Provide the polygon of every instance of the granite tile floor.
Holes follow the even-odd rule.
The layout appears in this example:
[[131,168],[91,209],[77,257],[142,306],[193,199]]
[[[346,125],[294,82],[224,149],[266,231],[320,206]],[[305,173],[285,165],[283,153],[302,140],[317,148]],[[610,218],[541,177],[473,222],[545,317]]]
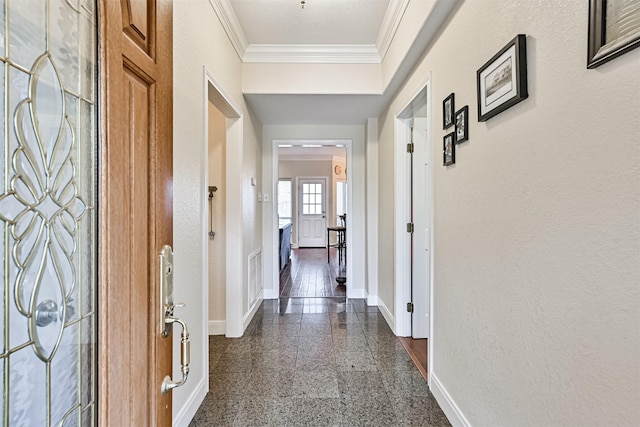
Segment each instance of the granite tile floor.
[[210,390],[189,426],[435,426],[451,426],[428,389],[427,385],[398,340],[387,325],[377,307],[367,307],[364,300],[340,298],[293,298],[264,301],[242,338],[230,339],[214,335],[209,340]]

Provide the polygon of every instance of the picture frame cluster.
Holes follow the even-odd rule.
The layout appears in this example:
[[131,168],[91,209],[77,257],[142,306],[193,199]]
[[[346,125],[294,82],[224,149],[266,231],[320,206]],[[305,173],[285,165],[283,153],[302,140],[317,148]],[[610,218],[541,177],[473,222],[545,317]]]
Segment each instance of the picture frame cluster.
[[454,127],[453,131],[447,134],[443,138],[443,165],[447,166],[455,163],[455,155],[456,145],[469,139],[469,119],[468,104],[455,112],[455,94],[452,93],[443,100],[443,129],[446,130]]
[[[478,122],[484,122],[528,98],[527,71],[526,34],[518,34],[481,67],[476,72]],[[455,111],[455,94],[451,93],[443,101],[443,129],[447,130],[454,126],[453,131],[446,134],[443,138],[443,165],[447,166],[456,163],[456,145],[469,140],[469,109],[467,105]]]

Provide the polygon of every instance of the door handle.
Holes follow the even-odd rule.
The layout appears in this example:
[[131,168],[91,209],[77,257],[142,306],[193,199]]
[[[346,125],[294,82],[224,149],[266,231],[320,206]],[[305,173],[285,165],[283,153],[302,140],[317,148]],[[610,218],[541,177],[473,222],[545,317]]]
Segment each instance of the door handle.
[[174,315],[174,309],[177,307],[183,307],[186,305],[181,303],[174,304],[173,299],[173,255],[172,248],[167,245],[162,248],[160,255],[159,289],[160,295],[160,329],[161,335],[165,338],[170,336],[171,327],[174,323],[178,323],[182,327],[181,338],[181,371],[182,377],[180,381],[173,381],[169,375],[164,378],[161,387],[161,391],[164,396],[171,390],[184,384],[187,380],[190,367],[190,341],[188,329],[186,323],[182,320]]
[[166,324],[171,324],[176,323],[180,324],[182,328],[181,337],[181,369],[182,377],[180,381],[173,381],[169,375],[165,376],[161,387],[161,391],[164,396],[166,394],[171,390],[184,384],[187,380],[190,367],[190,341],[188,329],[185,322],[177,317],[173,316],[173,308],[176,306],[170,306],[171,314],[166,316],[165,320]]

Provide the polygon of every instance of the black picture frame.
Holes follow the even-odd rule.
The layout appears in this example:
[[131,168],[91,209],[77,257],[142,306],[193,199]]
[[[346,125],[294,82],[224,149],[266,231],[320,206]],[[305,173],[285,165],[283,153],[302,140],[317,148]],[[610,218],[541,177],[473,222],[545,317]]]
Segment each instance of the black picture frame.
[[607,5],[614,7],[622,0],[590,0],[589,8],[588,46],[587,69],[593,69],[629,51],[640,46],[640,27],[626,28],[625,34],[607,40],[607,30],[612,28],[616,29],[620,27],[620,22],[623,18],[627,23],[627,27],[634,16],[639,20],[640,9],[629,10],[627,11],[622,10],[621,13],[607,13]]
[[454,125],[455,100],[455,96],[453,92],[443,100],[443,129],[447,129]]
[[443,137],[443,165],[447,166],[455,163],[455,132],[451,132]]
[[469,121],[468,106],[465,106],[455,113],[455,140],[456,144],[460,143],[469,139]]
[[484,122],[527,98],[528,98],[526,50],[526,35],[519,34],[507,44],[477,71],[477,87],[478,121]]

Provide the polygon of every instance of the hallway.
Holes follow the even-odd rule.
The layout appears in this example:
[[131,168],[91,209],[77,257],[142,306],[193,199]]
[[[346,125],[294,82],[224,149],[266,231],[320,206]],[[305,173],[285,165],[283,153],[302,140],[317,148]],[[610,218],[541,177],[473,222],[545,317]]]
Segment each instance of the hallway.
[[297,298],[293,299],[265,300],[242,338],[228,339],[222,336],[211,336],[209,340],[210,390],[192,422],[191,426],[393,426],[446,426],[450,425],[418,371],[376,307],[367,307],[364,300],[348,300],[341,298]]

